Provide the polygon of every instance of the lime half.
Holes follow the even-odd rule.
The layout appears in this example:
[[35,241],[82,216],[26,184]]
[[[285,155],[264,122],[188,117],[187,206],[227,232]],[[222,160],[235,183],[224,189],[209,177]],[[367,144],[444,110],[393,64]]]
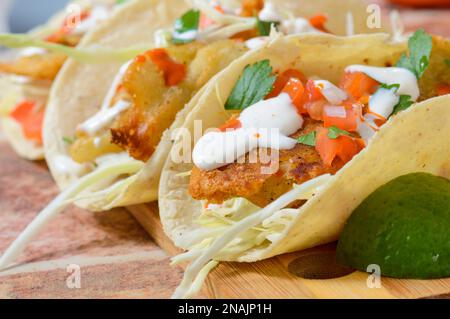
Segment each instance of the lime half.
[[337,247],[337,260],[342,264],[359,270],[366,271],[368,266],[374,264],[380,267],[382,275],[395,278],[426,279],[450,277],[450,180],[424,173],[414,173],[399,177],[379,188],[362,202],[347,221]]

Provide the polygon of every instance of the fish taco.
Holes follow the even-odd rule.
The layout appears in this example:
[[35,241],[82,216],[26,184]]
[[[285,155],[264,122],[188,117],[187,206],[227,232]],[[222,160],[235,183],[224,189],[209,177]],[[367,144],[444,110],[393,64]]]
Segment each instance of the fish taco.
[[[44,123],[44,146],[47,163],[62,193],[42,211],[0,260],[0,267],[10,262],[23,246],[45,223],[71,203],[93,211],[102,211],[117,207],[144,203],[157,200],[161,170],[172,146],[171,133],[183,124],[185,119],[209,85],[209,81],[239,58],[267,44],[273,31],[288,34],[311,33],[325,33],[368,32],[365,21],[355,19],[349,28],[345,27],[350,12],[359,19],[364,8],[360,1],[348,1],[339,10],[328,0],[305,2],[301,5],[292,1],[267,2],[250,0],[214,2],[199,0],[185,2],[177,1],[138,0],[130,3],[84,40],[79,51],[90,47],[116,49],[140,44],[146,48],[121,63],[87,64],[76,58],[66,63],[51,91]],[[103,56],[108,61],[108,51]]]
[[[30,46],[17,51],[0,62],[0,85],[2,89],[0,96],[0,106],[3,130],[8,140],[18,154],[26,159],[37,160],[44,158],[42,131],[43,118],[50,88],[66,59],[66,55],[60,52],[53,52],[42,48]],[[106,21],[113,13],[117,7],[121,7],[117,1],[111,0],[72,1],[64,11],[51,18],[48,23],[33,30],[28,35],[34,39],[71,48],[76,47],[82,40],[85,35]]]
[[[252,262],[288,252],[305,249],[336,240],[350,214],[374,190],[396,177],[413,172],[426,172],[450,178],[450,149],[441,146],[450,134],[450,75],[446,60],[450,54],[450,41],[430,36],[420,29],[405,43],[393,43],[383,34],[356,36],[346,38],[327,35],[276,36],[264,47],[234,62],[208,85],[181,129],[174,133],[174,145],[162,173],[159,195],[160,217],[166,233],[176,245],[188,252],[174,258],[174,263],[191,262],[174,297],[191,297],[198,291],[201,280],[219,261]],[[198,132],[200,126],[207,133]]]

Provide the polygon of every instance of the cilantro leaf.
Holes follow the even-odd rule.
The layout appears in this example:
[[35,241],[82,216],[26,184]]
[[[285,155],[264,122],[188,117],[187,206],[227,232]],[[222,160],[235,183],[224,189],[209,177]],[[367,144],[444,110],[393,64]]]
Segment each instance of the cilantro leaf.
[[128,0],[116,0],[116,4],[119,5],[124,3]]
[[270,61],[266,59],[251,65],[247,65],[232,91],[225,105],[225,110],[242,110],[260,101],[272,91],[276,76],[272,75],[272,68],[270,65]]
[[73,144],[75,141],[75,137],[73,138],[67,137],[65,136],[62,138],[63,142],[64,142],[69,145]]
[[[176,44],[180,44],[192,42],[195,38],[195,32],[198,30],[200,21],[200,10],[191,9],[184,14],[178,19],[175,22],[174,27],[173,37],[172,41]],[[192,36],[185,37],[187,32],[192,32]]]
[[297,142],[300,144],[302,144],[310,146],[315,146],[316,144],[316,131],[313,131],[308,134],[298,137]]
[[273,24],[276,28],[279,24],[279,22],[275,21],[263,21],[258,18],[257,19],[257,26],[260,36],[269,36],[271,31],[272,26]]
[[411,100],[411,96],[407,95],[400,95],[400,99],[396,106],[395,106],[392,114],[395,114],[410,107],[410,106],[415,102]]
[[342,130],[335,126],[330,126],[332,127],[329,127],[327,136],[332,139],[335,139],[342,135],[350,135],[350,133],[344,130]]
[[423,74],[428,66],[432,48],[432,37],[426,33],[423,29],[420,29],[414,33],[414,35],[408,40],[409,56],[403,54],[401,58],[397,63],[397,67],[405,68],[411,71],[415,74],[417,78],[420,78]]
[[450,59],[448,58],[447,57],[444,61],[445,64],[450,67]]
[[395,91],[398,91],[399,87],[400,89],[400,84],[394,84],[388,85],[384,83],[380,85],[380,88],[386,89],[388,90],[395,89]]

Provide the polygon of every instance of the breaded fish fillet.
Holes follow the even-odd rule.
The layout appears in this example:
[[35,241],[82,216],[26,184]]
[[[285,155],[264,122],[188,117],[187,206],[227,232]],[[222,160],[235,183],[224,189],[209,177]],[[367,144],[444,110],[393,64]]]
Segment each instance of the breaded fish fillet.
[[[257,163],[248,163],[249,154],[247,154],[245,163],[234,163],[218,169],[207,171],[194,167],[190,179],[189,192],[193,198],[199,200],[206,200],[210,203],[221,203],[228,199],[236,197],[244,197],[262,208],[291,189],[294,183],[299,184],[326,173],[334,174],[342,167],[342,163],[337,159],[330,168],[324,165],[318,153],[314,147],[298,143],[293,149],[279,151],[279,170],[272,174],[268,174],[261,169],[269,164],[262,164],[259,155]],[[296,138],[314,131],[318,127],[323,127],[322,123],[305,117],[305,123],[302,129],[296,132],[292,137]]]

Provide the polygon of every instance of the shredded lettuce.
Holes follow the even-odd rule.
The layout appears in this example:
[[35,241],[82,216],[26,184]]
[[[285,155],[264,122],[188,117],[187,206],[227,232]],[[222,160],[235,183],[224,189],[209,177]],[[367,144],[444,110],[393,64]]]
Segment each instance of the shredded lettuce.
[[66,208],[69,204],[74,202],[79,194],[101,182],[106,179],[113,177],[118,177],[125,174],[130,175],[134,174],[142,168],[144,163],[135,160],[127,161],[119,160],[113,164],[99,166],[96,170],[78,180],[57,196],[48,206],[44,208],[11,245],[7,249],[0,259],[0,271],[9,266],[24,249],[30,240],[31,241],[46,224]]
[[[199,220],[203,221],[202,225],[220,229],[222,233],[214,238],[206,238],[189,252],[178,258],[173,260],[175,262],[179,261],[192,260],[185,272],[184,278],[172,298],[188,298],[195,294],[201,288],[194,285],[196,279],[210,261],[217,259],[235,257],[248,250],[264,244],[270,245],[270,241],[279,239],[282,234],[298,214],[298,209],[283,209],[296,200],[309,199],[330,179],[330,175],[326,174],[297,186],[261,210],[251,211],[254,205],[243,199],[235,199],[227,202],[221,207],[216,208],[212,214],[208,213],[208,209],[204,210]],[[217,217],[215,219],[205,222],[205,218]],[[239,215],[241,219],[235,218]]]
[[190,290],[186,293],[186,298],[191,298],[196,295],[203,285],[205,281],[207,276],[218,264],[219,263],[215,261],[211,261],[205,265],[194,280]]
[[0,45],[11,48],[39,47],[54,52],[63,54],[78,61],[86,63],[100,63],[123,62],[128,61],[143,52],[151,48],[149,45],[139,45],[127,48],[119,49],[103,48],[99,47],[81,48],[76,48],[48,42],[38,39],[26,34],[0,34]]

